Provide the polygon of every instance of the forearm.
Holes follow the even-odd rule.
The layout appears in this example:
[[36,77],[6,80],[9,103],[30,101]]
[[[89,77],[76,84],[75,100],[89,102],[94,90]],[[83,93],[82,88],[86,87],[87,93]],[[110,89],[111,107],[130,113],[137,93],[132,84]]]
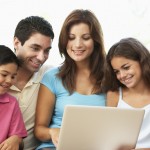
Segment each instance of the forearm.
[[23,150],[24,148],[24,143],[22,139],[21,140],[19,144],[19,150]]
[[34,133],[37,139],[39,139],[41,141],[47,141],[51,139],[50,132],[50,128],[42,126],[38,125],[40,126],[35,127]]
[[0,149],[9,149],[18,150],[19,148],[19,146],[22,142],[22,138],[17,135],[13,135],[9,137],[0,144]]
[[137,150],[150,150],[150,148],[137,148],[139,149],[134,149]]

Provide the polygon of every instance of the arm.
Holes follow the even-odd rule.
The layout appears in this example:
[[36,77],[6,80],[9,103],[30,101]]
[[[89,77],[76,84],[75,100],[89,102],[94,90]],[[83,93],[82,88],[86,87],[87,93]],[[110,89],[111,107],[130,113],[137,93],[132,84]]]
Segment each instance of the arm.
[[106,101],[106,106],[113,107],[117,107],[119,99],[119,92],[118,91],[114,92],[111,91],[107,92]]
[[[0,150],[2,149],[3,150],[7,150],[5,149],[10,150],[18,150],[22,142],[22,138],[21,138],[18,136],[16,135],[12,135],[14,136],[11,136],[4,141],[0,144]],[[20,150],[24,150],[22,149],[24,148],[20,149]]]
[[[137,148],[139,149],[134,149],[137,150],[150,150],[150,148]],[[132,150],[134,150],[133,148]]]
[[22,140],[19,145],[19,150],[23,150],[24,148],[24,144],[23,140]]
[[22,138],[27,136],[27,132],[25,128],[24,122],[22,116],[19,106],[18,102],[17,102],[16,98],[10,95],[8,95],[10,102],[9,106],[11,107],[5,108],[11,110],[10,112],[9,110],[9,113],[11,117],[9,124],[9,128],[7,132],[7,139],[6,139],[1,143],[0,144],[0,150],[18,150],[22,144],[23,141]]
[[150,150],[150,148],[143,148],[133,149],[128,147],[130,146],[126,146],[126,147],[119,148],[118,150]]
[[51,139],[56,146],[55,142],[56,144],[55,139],[57,142],[58,138],[59,129],[49,128],[50,120],[51,122],[53,112],[55,105],[55,95],[45,86],[41,84],[40,87],[38,97],[36,109],[35,124],[35,128],[34,132],[36,137],[40,140],[43,141],[47,141]]

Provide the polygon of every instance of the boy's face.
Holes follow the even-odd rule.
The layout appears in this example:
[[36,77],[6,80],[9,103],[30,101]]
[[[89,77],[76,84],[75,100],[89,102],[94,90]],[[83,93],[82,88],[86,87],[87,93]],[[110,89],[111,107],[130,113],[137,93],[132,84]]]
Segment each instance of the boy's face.
[[14,40],[14,46],[16,50],[16,54],[19,59],[21,60],[22,64],[22,68],[31,73],[37,72],[44,63],[48,58],[49,54],[49,50],[51,49],[52,39],[50,37],[43,35],[39,33],[35,33],[26,41],[25,41],[24,45],[21,45],[21,42],[16,37]]
[[7,92],[12,85],[16,82],[16,78],[18,66],[14,63],[7,63],[9,64],[1,65],[0,66],[0,95],[1,95]]

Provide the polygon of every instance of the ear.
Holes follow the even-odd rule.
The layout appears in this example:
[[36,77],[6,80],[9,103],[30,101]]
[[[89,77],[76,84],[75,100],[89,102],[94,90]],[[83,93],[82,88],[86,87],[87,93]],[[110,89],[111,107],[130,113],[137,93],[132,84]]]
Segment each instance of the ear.
[[17,37],[14,37],[13,44],[14,44],[15,54],[18,50],[19,46],[21,43]]

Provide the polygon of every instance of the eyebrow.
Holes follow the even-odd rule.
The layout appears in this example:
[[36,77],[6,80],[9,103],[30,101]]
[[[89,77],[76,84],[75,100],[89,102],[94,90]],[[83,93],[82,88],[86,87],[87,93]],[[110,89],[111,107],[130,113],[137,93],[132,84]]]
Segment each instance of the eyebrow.
[[129,64],[130,63],[127,63],[123,65],[122,64],[121,68]]
[[[125,64],[124,64],[120,67],[122,68],[127,65],[129,64],[127,63]],[[112,70],[117,71],[119,69],[114,69]]]
[[[32,44],[30,45],[35,46],[41,48],[41,45],[37,44]],[[47,47],[46,50],[53,48],[50,46],[51,47]]]
[[[4,70],[0,70],[1,71],[5,73],[11,73],[8,71]],[[17,73],[12,74],[15,75],[17,75]]]
[[[84,33],[81,35],[91,35],[91,33]],[[70,32],[69,35],[75,35],[75,34]]]

